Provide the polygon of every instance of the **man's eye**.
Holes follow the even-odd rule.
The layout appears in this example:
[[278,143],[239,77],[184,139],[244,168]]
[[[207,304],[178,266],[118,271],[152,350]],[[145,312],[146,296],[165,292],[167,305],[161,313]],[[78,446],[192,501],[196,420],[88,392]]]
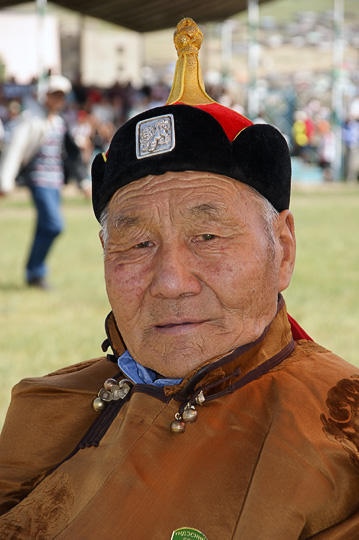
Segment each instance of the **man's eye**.
[[216,238],[218,237],[214,234],[206,233],[204,234],[202,234],[197,236],[192,240],[196,243],[205,242],[207,242]]
[[135,248],[139,249],[144,248],[150,247],[151,246],[151,242],[149,241],[145,241],[135,245]]
[[213,234],[208,234],[210,233],[201,235],[201,238],[205,241],[211,240],[215,238],[216,236]]

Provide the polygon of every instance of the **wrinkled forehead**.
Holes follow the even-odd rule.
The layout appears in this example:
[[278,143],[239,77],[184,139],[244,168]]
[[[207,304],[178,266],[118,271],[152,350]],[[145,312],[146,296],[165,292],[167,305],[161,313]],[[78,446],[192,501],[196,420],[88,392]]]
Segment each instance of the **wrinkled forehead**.
[[197,203],[210,202],[216,203],[224,209],[240,203],[241,199],[245,202],[248,198],[249,187],[228,177],[205,172],[185,171],[175,173],[171,171],[159,176],[149,175],[131,183],[117,190],[110,201],[109,209],[127,210],[150,206],[154,203],[167,204],[174,207],[192,205]]
[[227,231],[242,229],[246,226],[255,227],[264,227],[262,208],[250,187],[228,177],[209,173],[187,172],[169,173],[159,176],[149,176],[120,188],[111,199],[107,212],[102,223],[106,230],[113,227],[127,230],[138,227],[156,227],[165,228],[172,225],[179,227],[194,227],[207,224],[225,227]]

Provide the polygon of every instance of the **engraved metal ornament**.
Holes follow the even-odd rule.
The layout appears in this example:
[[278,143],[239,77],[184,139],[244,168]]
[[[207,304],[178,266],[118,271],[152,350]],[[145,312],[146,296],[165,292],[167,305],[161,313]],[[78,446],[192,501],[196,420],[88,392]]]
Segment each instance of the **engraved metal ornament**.
[[112,392],[107,390],[104,388],[102,388],[98,393],[98,397],[103,400],[103,401],[108,402],[113,400]]
[[130,387],[126,384],[121,387],[119,386],[113,386],[111,390],[113,396],[113,400],[123,399],[128,393],[130,389]]
[[136,128],[136,153],[137,159],[145,158],[154,155],[171,152],[175,146],[175,141],[174,118],[172,114],[159,116],[138,122]]
[[94,399],[92,406],[96,412],[100,412],[104,410],[109,402],[124,399],[131,389],[130,382],[128,379],[124,379],[117,381],[111,378],[105,381],[104,387],[100,389],[98,393],[98,397]]
[[109,391],[110,391],[113,385],[117,385],[118,384],[116,379],[110,378],[104,382],[104,388]]

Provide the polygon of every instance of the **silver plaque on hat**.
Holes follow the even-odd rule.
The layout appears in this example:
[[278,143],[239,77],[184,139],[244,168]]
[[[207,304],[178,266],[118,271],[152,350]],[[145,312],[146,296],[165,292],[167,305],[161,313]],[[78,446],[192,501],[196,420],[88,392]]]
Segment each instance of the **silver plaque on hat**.
[[153,155],[166,153],[172,151],[175,146],[175,141],[174,118],[172,114],[167,114],[140,121],[136,126],[136,153],[137,159],[145,158]]

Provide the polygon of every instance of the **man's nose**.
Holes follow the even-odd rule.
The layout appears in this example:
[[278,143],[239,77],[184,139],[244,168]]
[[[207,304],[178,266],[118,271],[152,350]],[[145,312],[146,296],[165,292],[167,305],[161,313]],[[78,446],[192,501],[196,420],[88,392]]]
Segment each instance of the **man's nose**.
[[187,246],[175,244],[177,245],[161,246],[156,256],[153,279],[151,285],[151,292],[152,296],[160,296],[164,298],[176,298],[191,295],[196,295],[200,293],[202,289],[202,285],[200,280],[196,274],[195,256]]

